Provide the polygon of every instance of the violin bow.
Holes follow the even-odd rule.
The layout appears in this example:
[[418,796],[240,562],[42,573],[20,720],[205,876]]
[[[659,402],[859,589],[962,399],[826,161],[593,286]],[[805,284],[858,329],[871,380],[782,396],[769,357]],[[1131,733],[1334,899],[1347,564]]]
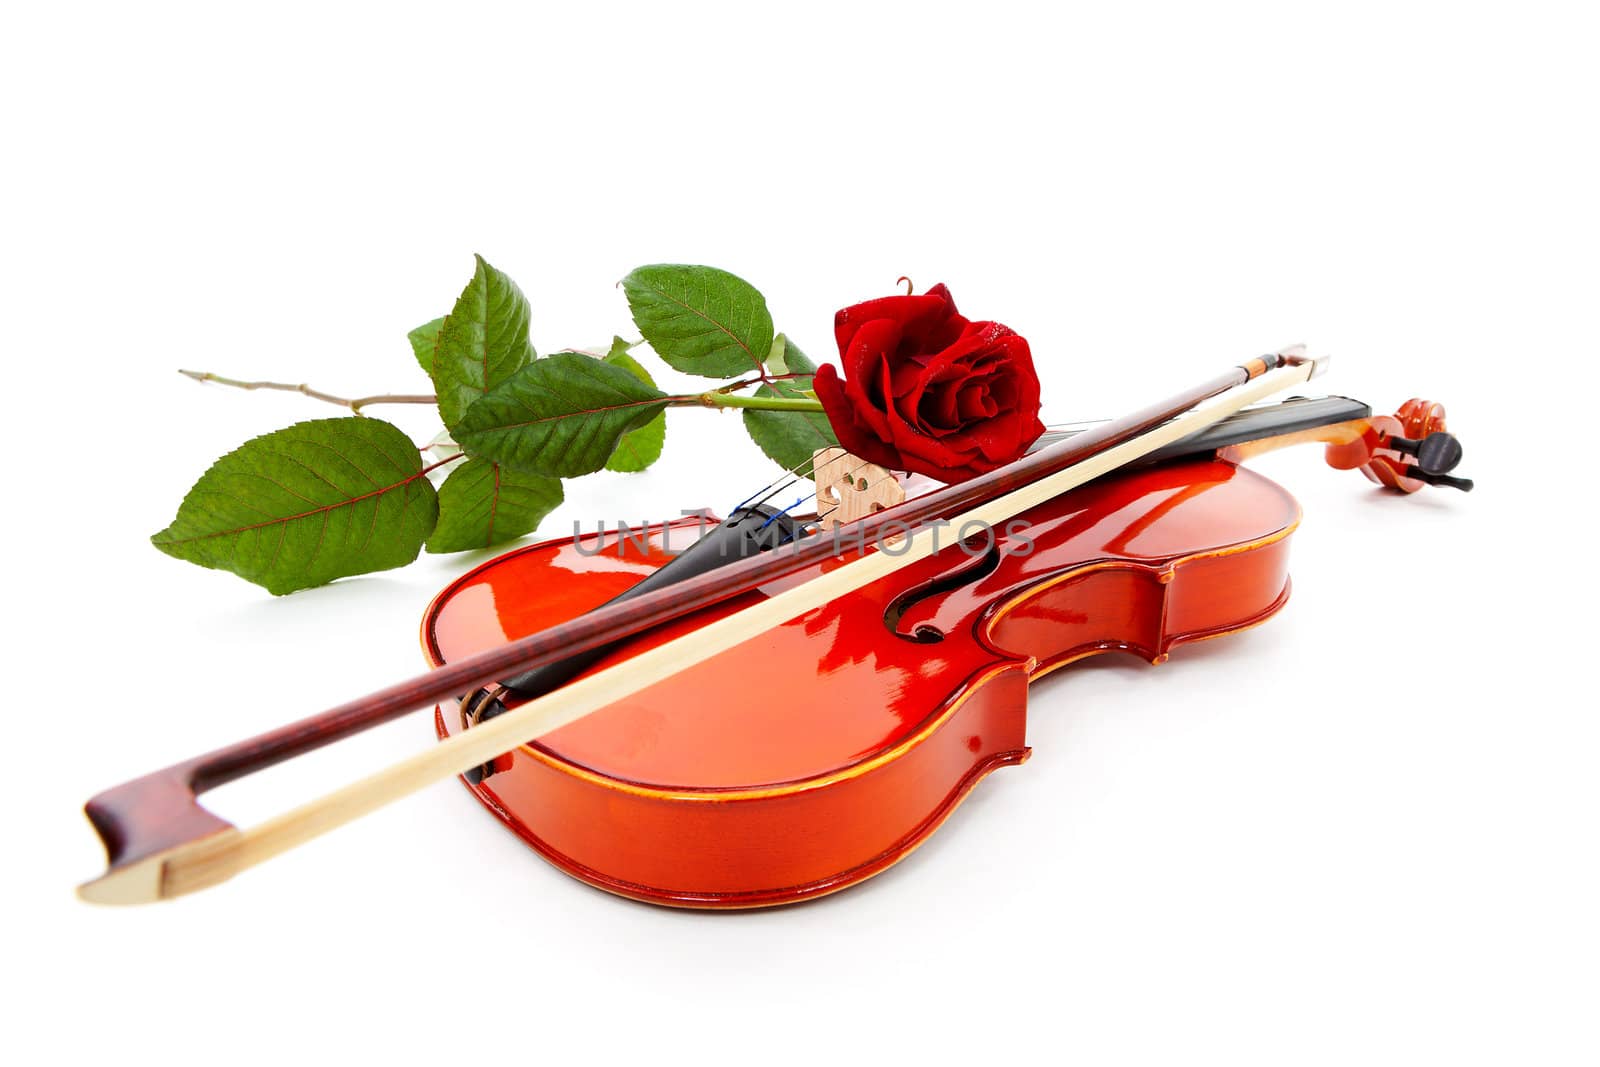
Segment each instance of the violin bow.
[[[941,525],[998,527],[1008,519],[1227,417],[1242,408],[1322,373],[1327,361],[1309,359],[1299,347],[1257,358],[1142,410],[1109,422],[987,474],[928,493],[856,523],[842,544],[860,547],[860,555],[844,560],[840,539],[820,534],[728,565],[434,670],[297,722],[116,786],[90,799],[84,811],[107,849],[108,870],[78,889],[81,899],[102,904],[135,904],[167,899],[208,887],[446,777],[456,776],[935,552]],[[199,805],[200,793],[408,713],[670,621],[831,558],[843,560],[824,573],[480,723],[417,754],[254,826],[239,828]]]

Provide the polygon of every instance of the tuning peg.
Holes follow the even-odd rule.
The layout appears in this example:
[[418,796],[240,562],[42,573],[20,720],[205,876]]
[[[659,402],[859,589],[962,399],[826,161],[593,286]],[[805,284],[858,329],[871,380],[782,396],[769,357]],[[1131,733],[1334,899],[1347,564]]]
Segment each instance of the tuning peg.
[[1389,437],[1386,446],[1400,453],[1415,456],[1416,467],[1429,474],[1442,475],[1454,469],[1460,462],[1463,452],[1462,447],[1454,435],[1444,431],[1436,431],[1419,440],[1396,436]]
[[1400,477],[1417,480],[1436,487],[1448,487],[1470,492],[1474,487],[1474,482],[1470,479],[1456,477],[1423,469],[1420,463],[1402,468],[1398,473]]

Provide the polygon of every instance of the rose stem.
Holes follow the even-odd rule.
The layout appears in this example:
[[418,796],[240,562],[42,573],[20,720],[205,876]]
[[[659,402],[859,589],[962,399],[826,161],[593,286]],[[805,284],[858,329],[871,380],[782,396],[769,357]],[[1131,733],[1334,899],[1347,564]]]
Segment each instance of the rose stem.
[[741,396],[716,392],[709,392],[696,395],[672,397],[671,401],[678,404],[697,404],[709,407],[744,408],[766,410],[819,412],[823,410],[820,401],[807,398]]
[[264,381],[245,381],[227,378],[210,372],[200,372],[180,369],[179,373],[201,382],[210,382],[246,390],[266,389],[280,391],[297,392],[312,398],[348,408],[358,415],[362,407],[377,404],[434,404],[437,400],[435,395],[412,394],[384,394],[355,398],[343,398],[314,389],[306,384],[293,384]]

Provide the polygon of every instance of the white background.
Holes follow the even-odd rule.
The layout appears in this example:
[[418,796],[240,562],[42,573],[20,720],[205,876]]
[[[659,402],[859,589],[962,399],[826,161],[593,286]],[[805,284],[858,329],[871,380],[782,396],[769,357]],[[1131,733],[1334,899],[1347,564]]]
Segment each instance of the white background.
[[[1082,1063],[1595,1063],[1597,724],[1590,688],[1597,267],[1595,31],[1581,5],[1018,5],[978,4],[480,7],[37,5],[3,16],[3,271],[8,449],[4,928],[2,1045],[13,1062],[730,1062],[1069,1058]],[[949,284],[966,314],[1007,322],[1032,340],[1051,421],[1111,415],[1279,345],[1304,340],[1337,360],[1321,387],[1389,409],[1416,393],[1447,403],[1479,491],[1391,498],[1301,449],[1259,463],[1303,500],[1291,606],[1269,626],[1178,654],[1159,670],[1127,659],[1060,673],[1031,693],[1031,763],[993,775],[925,848],[881,878],[820,903],[763,913],[694,915],[614,900],[547,867],[447,782],[206,894],[143,910],[95,910],[70,894],[102,861],[78,806],[98,789],[417,671],[416,623],[432,592],[480,557],[447,557],[285,598],[164,557],[146,543],[211,459],[255,434],[336,411],[297,396],[236,393],[180,379],[178,366],[313,384],[337,393],[426,390],[403,334],[450,307],[477,250],[515,277],[531,299],[539,350],[603,342],[630,327],[616,280],[641,262],[703,262],[734,270],[766,291],[779,328],[825,359],[836,307],[893,290],[896,276]],[[730,505],[770,474],[732,416],[674,410],[665,460],[645,476],[585,479],[544,527]],[[222,814],[246,821],[431,742],[420,715],[320,759],[214,795]],[[391,414],[424,441],[437,426],[421,407]]]

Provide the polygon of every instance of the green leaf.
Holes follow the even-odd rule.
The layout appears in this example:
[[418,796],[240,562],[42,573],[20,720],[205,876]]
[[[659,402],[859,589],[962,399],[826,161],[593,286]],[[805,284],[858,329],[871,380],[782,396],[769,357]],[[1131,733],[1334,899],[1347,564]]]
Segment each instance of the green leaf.
[[407,336],[418,364],[431,376],[439,333],[445,321],[444,316],[430,321],[410,331]]
[[[629,354],[632,349],[644,342],[629,342],[619,336],[614,336],[604,358],[608,360],[625,359],[637,366],[637,362]],[[638,374],[642,376],[653,385],[648,374],[640,367]]]
[[[744,409],[743,416],[746,431],[767,456],[787,470],[801,469],[818,449],[837,446],[838,442],[826,415],[820,412],[797,412]],[[806,374],[802,377],[764,383],[755,391],[757,396],[798,398],[806,396],[812,390],[812,375],[816,365],[780,333],[774,340],[767,362],[768,372],[775,374]]]
[[[606,465],[606,469],[621,472],[637,472],[645,470],[659,458],[663,450],[666,430],[666,416],[663,410],[644,425],[624,435]],[[645,384],[653,388],[655,384],[648,371],[628,353],[633,346],[619,337],[614,337],[610,350],[604,358],[605,362],[624,368]]]
[[478,255],[475,273],[440,328],[431,369],[441,415],[447,427],[453,430],[473,403],[536,358],[528,337],[530,314],[528,303],[514,282]]
[[162,552],[207,567],[229,570],[278,594],[324,584],[340,577],[400,567],[414,560],[439,515],[436,495],[423,470],[417,446],[395,426],[373,417],[346,417],[303,422],[254,439],[216,461],[187,494],[171,524],[151,539]]
[[624,434],[649,422],[666,406],[666,394],[640,381],[628,370],[582,353],[559,353],[531,363],[473,404],[455,429],[455,438],[467,452],[499,462],[515,470],[561,477],[576,477],[602,468]]
[[621,281],[635,322],[658,356],[678,371],[722,379],[758,369],[773,340],[773,323],[762,294],[732,274],[711,267],[667,264],[639,267]]
[[432,554],[480,549],[520,537],[536,529],[540,522],[564,500],[560,479],[512,471],[487,460],[473,458],[453,470],[438,491],[439,521],[425,548]]

